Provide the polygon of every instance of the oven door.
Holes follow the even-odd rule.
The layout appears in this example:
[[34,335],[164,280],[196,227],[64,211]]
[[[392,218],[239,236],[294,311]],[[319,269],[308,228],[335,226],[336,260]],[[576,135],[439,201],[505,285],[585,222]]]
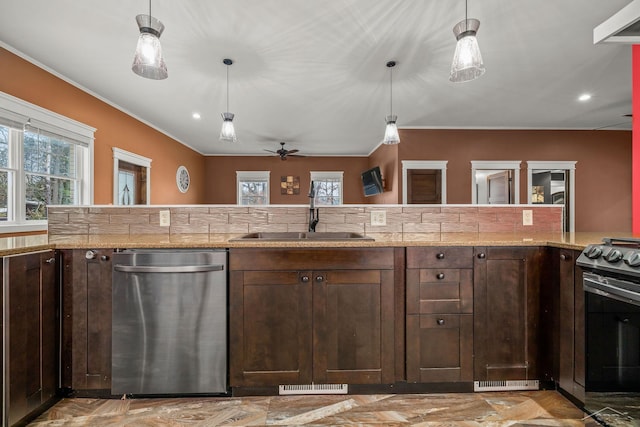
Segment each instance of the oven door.
[[632,288],[638,284],[615,278],[602,276],[585,271],[583,278],[583,286],[585,291],[586,315],[586,391],[611,392],[640,392],[640,294]]
[[640,306],[640,285],[635,283],[619,279],[600,275],[593,273],[584,272],[583,277],[583,285],[584,291],[590,293],[617,300],[626,303]]

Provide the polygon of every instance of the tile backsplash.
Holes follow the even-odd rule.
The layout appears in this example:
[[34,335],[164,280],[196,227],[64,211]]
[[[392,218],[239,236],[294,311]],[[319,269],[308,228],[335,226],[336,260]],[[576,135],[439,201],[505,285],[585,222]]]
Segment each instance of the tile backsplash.
[[[309,210],[308,206],[289,206],[273,205],[261,207],[218,205],[170,206],[149,205],[125,207],[107,206],[49,206],[48,211],[48,232],[50,236],[71,235],[218,234],[229,234],[238,235],[252,232],[275,231],[279,232],[290,231],[302,232],[307,230]],[[551,205],[476,206],[472,205],[346,205],[319,208],[320,221],[315,231],[344,231],[362,233],[370,236],[395,234],[423,236],[436,233],[469,233],[562,232],[563,207]],[[386,225],[371,225],[371,211],[386,211]],[[160,226],[160,211],[170,210],[170,226]],[[531,210],[533,215],[533,225],[523,225],[523,210]]]

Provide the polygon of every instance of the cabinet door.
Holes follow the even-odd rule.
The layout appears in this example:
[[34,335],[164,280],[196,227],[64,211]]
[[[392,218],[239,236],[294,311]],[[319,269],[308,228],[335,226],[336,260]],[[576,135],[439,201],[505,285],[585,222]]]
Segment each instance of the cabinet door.
[[231,386],[271,386],[283,384],[307,384],[312,382],[311,354],[312,342],[312,285],[311,272],[277,271],[231,271],[230,276],[230,331],[230,382]]
[[5,284],[5,309],[7,313],[7,334],[4,338],[6,347],[5,362],[7,367],[8,387],[5,391],[7,413],[3,414],[8,425],[14,424],[54,396],[57,379],[57,326],[56,311],[57,301],[56,296],[54,255],[52,251],[38,253],[8,257],[4,259],[4,266],[7,270],[7,280]]
[[431,315],[407,315],[407,381],[424,383],[431,382],[464,382],[473,380],[473,315],[433,314]]
[[89,250],[62,250],[63,271],[63,313],[62,352],[63,356],[62,373],[62,385],[77,390],[111,390],[111,324],[112,288],[112,249]]
[[313,335],[314,339],[313,356],[313,381],[321,383],[371,384],[392,383],[394,376],[393,356],[394,346],[393,318],[394,314],[394,279],[393,270],[330,270],[321,272],[313,271]]
[[584,294],[582,280],[582,270],[574,264],[579,255],[579,251],[559,250],[556,253],[560,261],[559,266],[560,307],[559,312],[560,330],[559,349],[560,353],[559,362],[559,386],[570,394],[580,400],[584,401],[585,357],[584,341],[585,337],[584,312]]
[[542,251],[538,248],[520,247],[492,247],[488,248],[476,248],[476,256],[474,266],[474,346],[475,358],[474,375],[476,380],[512,380],[537,379],[538,326],[539,316],[539,265]]

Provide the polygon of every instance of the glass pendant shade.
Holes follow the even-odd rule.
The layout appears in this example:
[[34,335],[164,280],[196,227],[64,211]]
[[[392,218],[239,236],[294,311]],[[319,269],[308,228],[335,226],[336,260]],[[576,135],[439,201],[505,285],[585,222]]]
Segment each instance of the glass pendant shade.
[[454,34],[457,40],[454,56],[452,63],[450,76],[449,80],[453,82],[464,82],[473,80],[479,77],[485,73],[485,69],[476,36],[480,23],[478,19],[466,19],[459,22],[453,29]]
[[236,142],[237,139],[233,123],[234,114],[232,113],[226,112],[222,114],[223,122],[220,134],[220,140],[228,142]]
[[162,50],[159,38],[164,30],[164,25],[158,20],[148,15],[138,15],[136,19],[140,32],[133,62],[132,69],[136,74],[149,79],[159,80],[167,78],[168,74],[166,65],[162,55]]
[[387,115],[386,118],[386,125],[385,134],[383,139],[383,143],[386,144],[391,145],[400,143],[399,135],[396,123],[397,117],[396,115]]

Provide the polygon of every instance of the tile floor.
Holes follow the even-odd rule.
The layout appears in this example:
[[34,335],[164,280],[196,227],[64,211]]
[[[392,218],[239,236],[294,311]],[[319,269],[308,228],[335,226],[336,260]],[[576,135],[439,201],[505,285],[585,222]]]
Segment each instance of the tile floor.
[[[591,419],[556,391],[465,393],[393,395],[276,396],[270,397],[214,398],[132,399],[127,400],[72,398],[64,399],[29,425],[34,427],[55,426],[150,426],[272,426],[281,425],[332,426],[356,425],[401,426],[486,426],[494,427],[511,426],[599,426]],[[618,416],[613,426],[639,426],[638,421]]]

